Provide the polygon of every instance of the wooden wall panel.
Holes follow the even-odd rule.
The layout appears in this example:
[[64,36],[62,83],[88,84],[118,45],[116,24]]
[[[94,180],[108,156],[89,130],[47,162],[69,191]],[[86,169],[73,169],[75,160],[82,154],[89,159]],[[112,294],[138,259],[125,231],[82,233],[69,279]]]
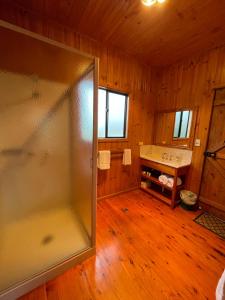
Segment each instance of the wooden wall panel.
[[160,111],[167,109],[177,109],[190,106],[198,106],[199,109],[195,134],[195,138],[199,138],[201,141],[201,147],[193,147],[193,161],[189,176],[188,187],[195,192],[199,191],[201,177],[204,158],[203,153],[205,150],[209,125],[213,96],[213,87],[222,85],[225,86],[225,47],[221,47],[213,50],[201,56],[196,57],[192,59],[188,59],[166,68],[160,71],[158,78],[159,89],[156,104],[156,109]]
[[49,38],[63,43],[100,58],[100,86],[109,87],[116,90],[128,92],[130,101],[129,110],[129,117],[128,138],[127,142],[99,143],[99,149],[117,149],[132,148],[132,166],[122,166],[122,156],[118,157],[113,157],[110,171],[98,171],[98,197],[101,197],[136,187],[138,186],[139,160],[139,149],[138,142],[141,141],[147,144],[152,143],[154,107],[153,103],[156,92],[155,75],[154,69],[142,64],[135,58],[127,55],[115,48],[110,48],[106,46],[54,22],[43,19],[36,15],[29,13],[24,9],[9,7],[6,4],[0,3],[0,18],[4,20]]

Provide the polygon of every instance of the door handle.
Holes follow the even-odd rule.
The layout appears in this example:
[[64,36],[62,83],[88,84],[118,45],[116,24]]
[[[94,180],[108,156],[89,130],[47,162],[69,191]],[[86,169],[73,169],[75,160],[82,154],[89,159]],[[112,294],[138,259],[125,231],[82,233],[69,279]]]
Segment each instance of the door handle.
[[204,151],[204,156],[207,157],[216,158],[216,152],[214,152],[206,151],[205,153]]

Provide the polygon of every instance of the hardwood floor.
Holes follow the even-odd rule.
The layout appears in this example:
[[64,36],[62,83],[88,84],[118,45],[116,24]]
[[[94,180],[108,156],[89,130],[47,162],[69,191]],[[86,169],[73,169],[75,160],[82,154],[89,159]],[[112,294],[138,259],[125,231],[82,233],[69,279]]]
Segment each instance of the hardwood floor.
[[79,265],[20,299],[25,300],[90,300],[94,299],[115,300],[182,299],[215,299],[215,288],[225,266],[225,246],[224,241],[209,231],[192,221],[195,215],[200,213],[187,212],[178,207],[174,210],[141,191],[137,190],[108,199],[103,200],[98,202],[97,233],[97,255]]

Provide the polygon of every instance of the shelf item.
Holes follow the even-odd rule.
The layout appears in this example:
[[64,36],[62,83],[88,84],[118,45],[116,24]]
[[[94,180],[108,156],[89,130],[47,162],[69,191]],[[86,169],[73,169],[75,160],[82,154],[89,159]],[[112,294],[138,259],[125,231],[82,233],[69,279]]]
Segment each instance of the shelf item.
[[[173,186],[172,188],[162,183],[156,178],[152,176],[144,175],[142,174],[141,176],[144,178],[154,182],[159,185],[171,191],[173,190]],[[177,189],[182,189],[184,188],[184,184],[180,184],[182,185],[177,186]]]
[[[149,181],[153,185],[149,184],[147,185],[142,184],[141,189],[156,197],[169,205],[173,208],[179,203],[178,192],[185,187],[185,179],[189,169],[189,166],[179,167],[181,168],[176,168],[144,159],[140,159],[141,171],[141,178]],[[178,186],[175,183],[173,187],[167,186],[158,180],[158,177],[152,176],[153,174],[166,174],[174,176],[174,182],[178,182],[177,181],[178,176],[182,178],[182,184]],[[165,195],[167,191],[171,193],[171,197]],[[153,184],[157,185],[157,186],[161,187],[161,190],[156,188]],[[150,173],[151,175],[146,175]]]

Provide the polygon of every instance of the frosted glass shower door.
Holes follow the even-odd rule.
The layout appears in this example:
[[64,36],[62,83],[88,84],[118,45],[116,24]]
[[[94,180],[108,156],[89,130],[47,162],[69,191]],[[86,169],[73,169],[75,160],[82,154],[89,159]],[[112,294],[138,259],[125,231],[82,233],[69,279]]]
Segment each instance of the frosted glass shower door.
[[[94,107],[94,77],[93,58],[83,58],[81,54],[77,54],[22,34],[1,27],[0,32],[0,39],[6,42],[0,46],[0,55],[2,59],[0,65],[0,242],[0,298],[2,293],[68,260],[93,246],[93,220],[94,178],[93,171]],[[16,51],[18,43],[21,47]]]
[[93,68],[88,71],[76,85],[71,94],[72,99],[71,104],[71,109],[72,147],[72,178],[73,182],[72,185],[73,201],[75,210],[77,211],[80,217],[83,227],[87,234],[91,240],[92,234],[92,216],[93,210],[91,198],[92,198],[95,173],[93,173],[93,150],[94,140],[93,142],[94,132],[97,128],[94,129],[94,123],[96,127],[98,122],[94,122],[94,101],[93,103],[94,95],[94,71]]

